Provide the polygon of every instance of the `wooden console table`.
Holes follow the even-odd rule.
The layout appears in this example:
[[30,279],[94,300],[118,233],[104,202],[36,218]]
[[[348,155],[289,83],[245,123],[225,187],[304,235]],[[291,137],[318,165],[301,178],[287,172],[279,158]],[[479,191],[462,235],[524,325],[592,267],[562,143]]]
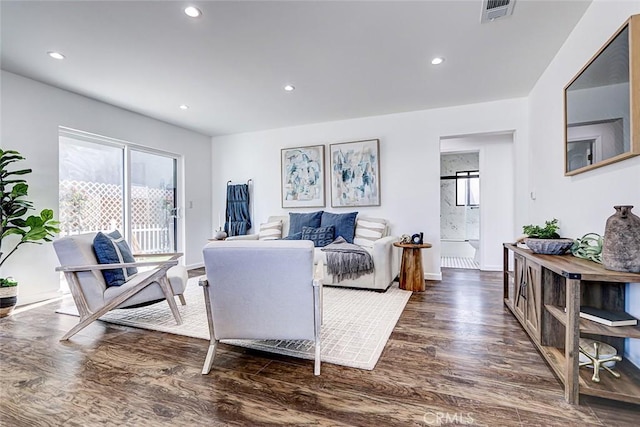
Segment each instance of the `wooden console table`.
[[[579,317],[581,304],[614,311],[625,311],[626,283],[640,283],[640,274],[611,271],[594,262],[577,258],[571,255],[540,255],[506,242],[503,246],[504,303],[519,321],[543,357],[564,386],[564,395],[567,402],[579,404],[579,394],[589,395],[640,404],[640,370],[626,360],[616,363],[615,370],[621,374],[619,380],[605,373],[600,376],[601,383],[591,382],[592,370],[584,368],[579,370],[579,335],[584,334],[611,345],[617,349],[620,356],[624,354],[624,338],[640,338],[640,326],[609,327]],[[510,260],[513,260],[513,270],[509,270]]]
[[405,290],[416,291],[420,292],[425,291],[424,269],[422,264],[421,249],[433,247],[428,243],[418,244],[394,242],[393,245],[403,249],[401,264],[399,283],[399,288]]

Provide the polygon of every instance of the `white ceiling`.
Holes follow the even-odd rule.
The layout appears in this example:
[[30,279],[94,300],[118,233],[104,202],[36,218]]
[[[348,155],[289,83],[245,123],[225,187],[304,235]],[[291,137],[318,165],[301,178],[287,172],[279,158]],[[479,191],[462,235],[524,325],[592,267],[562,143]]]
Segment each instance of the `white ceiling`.
[[[589,5],[589,1],[550,1],[516,0],[513,16],[480,25],[482,1],[252,1],[1,1],[1,69],[25,76],[211,136],[526,96]],[[190,3],[203,11],[201,18],[188,18],[181,10]],[[433,56],[445,56],[446,62],[436,68],[429,63]],[[61,61],[48,58],[47,51],[59,51],[67,57]],[[291,82],[297,90],[287,93],[281,88]],[[190,105],[190,110],[179,110],[180,103]]]

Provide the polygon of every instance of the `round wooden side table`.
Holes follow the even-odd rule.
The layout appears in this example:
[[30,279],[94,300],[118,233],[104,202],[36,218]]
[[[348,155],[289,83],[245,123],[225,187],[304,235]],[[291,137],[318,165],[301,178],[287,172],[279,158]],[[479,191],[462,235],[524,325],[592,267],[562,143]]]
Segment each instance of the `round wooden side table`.
[[429,243],[418,244],[394,242],[393,245],[403,249],[399,282],[399,288],[405,290],[421,292],[425,290],[424,270],[423,269],[421,251],[424,248],[430,248],[433,246]]

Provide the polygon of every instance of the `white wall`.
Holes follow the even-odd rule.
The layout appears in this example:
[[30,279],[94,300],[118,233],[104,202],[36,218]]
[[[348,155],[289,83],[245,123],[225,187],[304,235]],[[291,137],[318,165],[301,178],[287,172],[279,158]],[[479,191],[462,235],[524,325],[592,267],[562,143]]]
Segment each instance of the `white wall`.
[[[180,250],[185,253],[185,264],[202,264],[201,250],[211,233],[211,148],[210,137],[193,132],[13,74],[2,71],[0,83],[1,91],[1,145],[3,149],[16,149],[27,158],[23,166],[32,168],[34,172],[28,176],[29,196],[38,211],[44,208],[51,208],[58,213],[58,126],[64,126],[167,151],[183,156],[183,183],[186,206],[194,206],[185,210],[184,230]],[[40,245],[24,245],[3,268],[2,274],[16,278],[20,282],[18,304],[25,304],[57,295],[60,280],[54,270],[58,263],[52,244]]]
[[[282,209],[280,191],[280,148],[322,144],[336,143],[376,138],[380,139],[381,187],[381,206],[354,209],[325,207],[331,211],[345,212],[356,210],[370,216],[384,217],[391,221],[391,232],[396,235],[425,232],[424,240],[433,244],[433,248],[422,251],[426,278],[440,279],[440,136],[464,135],[511,130],[518,130],[521,137],[526,137],[526,99],[514,99],[488,103],[340,121],[226,136],[213,138],[213,211],[217,222],[217,212],[224,212],[226,181],[242,182],[253,178],[253,221],[255,225],[265,221],[269,215],[286,214],[290,211],[312,211],[317,209]],[[526,195],[527,186],[524,180],[520,185],[520,193]],[[517,229],[507,230],[512,240],[516,235]],[[325,197],[330,203],[330,192]],[[325,181],[329,192],[327,174]],[[516,138],[516,144],[523,144]]]
[[[606,220],[614,211],[613,206],[621,204],[635,205],[634,213],[640,214],[640,156],[570,177],[563,175],[564,149],[563,88],[623,23],[631,15],[640,13],[640,2],[625,1],[617,2],[596,0],[592,4],[531,92],[528,100],[529,116],[529,137],[531,161],[529,168],[531,191],[535,191],[536,198],[527,202],[531,222],[541,223],[547,219],[556,218],[560,219],[561,235],[569,237],[580,237],[589,232],[603,234]],[[633,284],[628,294],[627,311],[640,319],[640,284]],[[629,340],[626,356],[640,364],[640,340]]]

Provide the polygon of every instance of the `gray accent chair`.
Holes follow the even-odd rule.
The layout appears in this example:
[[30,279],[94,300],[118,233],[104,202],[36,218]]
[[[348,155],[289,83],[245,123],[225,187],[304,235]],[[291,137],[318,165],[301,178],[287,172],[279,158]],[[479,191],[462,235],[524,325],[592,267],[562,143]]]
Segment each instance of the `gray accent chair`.
[[[185,267],[177,264],[182,254],[149,254],[139,255],[146,259],[157,258],[158,260],[132,263],[110,264],[99,264],[93,250],[93,241],[97,233],[93,232],[65,237],[55,240],[53,245],[61,265],[55,269],[64,273],[80,317],[80,322],[60,339],[67,340],[92,322],[112,309],[137,306],[166,299],[178,324],[182,323],[175,301],[174,296],[178,296],[183,306],[186,304],[183,294],[188,280],[188,275]],[[155,267],[146,271],[140,271],[121,286],[108,287],[100,270],[135,266],[135,267]]]
[[206,278],[200,281],[204,293],[210,333],[210,343],[202,371],[203,376],[208,374],[212,367],[218,342],[224,339],[243,339],[258,340],[271,339],[294,340],[313,340],[315,344],[315,355],[314,374],[319,376],[320,372],[321,288],[322,290],[321,269],[317,269],[314,276],[314,249],[312,241],[213,241],[203,248]]

